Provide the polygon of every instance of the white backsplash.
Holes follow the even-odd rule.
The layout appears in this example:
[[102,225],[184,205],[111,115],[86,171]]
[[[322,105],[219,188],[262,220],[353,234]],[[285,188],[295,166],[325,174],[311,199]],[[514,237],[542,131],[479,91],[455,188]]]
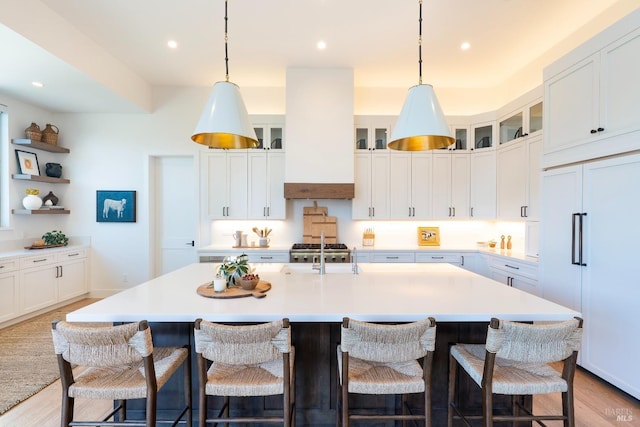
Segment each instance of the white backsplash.
[[[350,247],[362,245],[362,232],[368,228],[374,228],[376,237],[374,248],[412,248],[417,246],[417,226],[440,227],[441,236],[440,246],[444,248],[476,248],[476,242],[494,239],[500,244],[500,235],[512,235],[513,252],[523,253],[525,246],[525,222],[477,221],[361,221],[352,220],[351,208],[352,204],[350,200],[318,200],[318,206],[327,206],[329,215],[337,217],[338,234],[337,241],[346,244]],[[303,232],[303,207],[313,206],[313,200],[287,200],[287,220],[258,220],[236,221],[229,220],[213,221],[211,225],[211,245],[216,246],[232,246],[234,242],[232,235],[235,230],[242,230],[249,235],[249,243],[253,240],[257,242],[258,236],[250,230],[254,227],[262,228],[268,227],[273,230],[270,235],[270,248],[288,248],[294,243],[301,243]]]

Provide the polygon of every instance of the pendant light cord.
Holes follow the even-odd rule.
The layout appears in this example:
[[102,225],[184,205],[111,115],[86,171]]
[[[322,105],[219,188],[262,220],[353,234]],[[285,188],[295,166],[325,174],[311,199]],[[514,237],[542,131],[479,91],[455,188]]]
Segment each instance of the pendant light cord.
[[225,73],[226,82],[229,82],[229,76],[228,55],[228,16],[227,12],[228,4],[227,0],[225,0],[225,15],[224,19],[225,23],[224,37],[225,47],[225,63],[226,75]]
[[423,84],[422,83],[422,7],[423,1],[419,0],[419,35],[418,39],[419,61],[419,85]]

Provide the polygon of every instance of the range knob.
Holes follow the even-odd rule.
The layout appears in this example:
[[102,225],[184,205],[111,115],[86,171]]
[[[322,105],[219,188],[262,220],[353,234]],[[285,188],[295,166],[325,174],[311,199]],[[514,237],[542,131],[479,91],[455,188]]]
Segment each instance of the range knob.
[[332,262],[336,262],[336,257],[334,256],[332,256]]

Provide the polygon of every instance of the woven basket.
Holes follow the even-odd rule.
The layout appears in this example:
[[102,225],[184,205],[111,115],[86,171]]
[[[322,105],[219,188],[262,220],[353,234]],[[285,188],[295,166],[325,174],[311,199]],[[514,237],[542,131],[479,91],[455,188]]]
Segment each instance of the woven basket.
[[25,129],[25,134],[27,139],[29,139],[33,141],[41,141],[42,136],[42,132],[37,124],[32,122],[30,126],[29,127]]
[[54,125],[48,124],[47,123],[45,128],[42,132],[42,142],[53,145],[57,145],[58,135],[59,129]]

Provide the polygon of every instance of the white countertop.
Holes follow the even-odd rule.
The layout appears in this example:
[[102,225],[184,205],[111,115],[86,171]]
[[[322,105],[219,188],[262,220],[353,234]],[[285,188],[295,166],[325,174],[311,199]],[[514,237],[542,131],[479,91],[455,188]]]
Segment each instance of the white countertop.
[[211,263],[193,264],[129,289],[68,314],[67,321],[100,321],[123,322],[143,320],[154,322],[191,322],[200,317],[213,321],[230,322],[261,322],[287,317],[293,322],[340,322],[345,315],[367,321],[413,321],[432,315],[439,322],[489,321],[491,317],[520,321],[539,321],[564,320],[580,313],[449,264],[360,264],[362,272],[356,275],[351,273],[351,264],[327,264],[327,273],[322,276],[311,270],[311,264],[252,264],[262,279],[271,282],[272,286],[264,298],[213,299],[197,295],[196,288],[213,279],[214,267]]

